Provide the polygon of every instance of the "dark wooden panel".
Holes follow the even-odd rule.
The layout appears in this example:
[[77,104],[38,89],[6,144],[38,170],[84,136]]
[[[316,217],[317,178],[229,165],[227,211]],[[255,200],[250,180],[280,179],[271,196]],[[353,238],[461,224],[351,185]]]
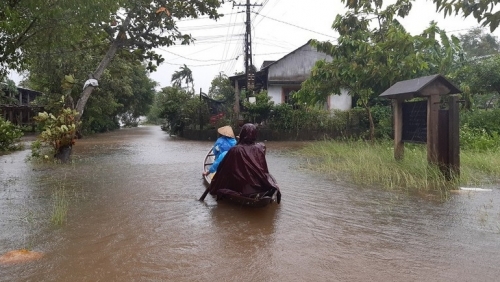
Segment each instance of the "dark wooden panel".
[[403,126],[402,139],[404,142],[423,143],[427,143],[427,101],[419,101],[415,102],[403,102]]

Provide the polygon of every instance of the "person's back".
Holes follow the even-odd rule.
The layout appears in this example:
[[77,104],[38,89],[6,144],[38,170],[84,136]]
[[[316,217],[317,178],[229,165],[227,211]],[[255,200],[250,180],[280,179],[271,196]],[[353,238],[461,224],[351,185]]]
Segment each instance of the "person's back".
[[235,138],[233,130],[230,126],[226,126],[218,128],[218,132],[221,136],[217,139],[211,151],[214,153],[214,162],[210,167],[208,171],[204,171],[203,174],[204,175],[210,174],[216,172],[218,166],[224,157],[227,152],[231,147],[235,146],[237,142]]
[[210,194],[229,193],[237,193],[244,196],[249,196],[275,189],[279,192],[279,188],[275,180],[269,172],[265,155],[265,146],[255,143],[257,131],[253,124],[245,124],[241,130],[238,143],[228,151],[220,164],[216,174],[212,180],[210,187]]
[[213,147],[213,152],[215,156],[215,158],[218,158],[220,154],[227,151],[237,143],[235,138],[233,138],[226,136],[220,136],[215,143]]

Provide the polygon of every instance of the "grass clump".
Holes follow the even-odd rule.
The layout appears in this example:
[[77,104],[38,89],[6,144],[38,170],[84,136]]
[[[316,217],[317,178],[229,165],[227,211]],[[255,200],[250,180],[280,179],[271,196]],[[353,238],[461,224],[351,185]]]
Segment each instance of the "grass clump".
[[447,181],[437,166],[428,164],[425,144],[405,144],[404,158],[400,161],[394,160],[394,149],[391,141],[382,141],[373,143],[364,141],[349,141],[345,142],[335,141],[324,141],[314,143],[300,150],[299,154],[306,158],[305,166],[309,169],[362,185],[376,185],[384,188],[420,192],[436,192],[440,193],[455,189],[460,185],[479,185],[495,181],[500,176],[500,152],[496,151],[465,151],[461,152],[461,171],[460,178]]
[[60,226],[66,222],[69,205],[69,198],[66,189],[63,187],[59,187],[54,190],[52,197],[53,206],[52,204],[51,222],[55,225]]

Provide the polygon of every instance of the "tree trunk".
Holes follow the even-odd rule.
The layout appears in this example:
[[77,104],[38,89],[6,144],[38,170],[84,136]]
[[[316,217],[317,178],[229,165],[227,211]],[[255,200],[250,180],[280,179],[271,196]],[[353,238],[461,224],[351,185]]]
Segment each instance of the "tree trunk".
[[54,158],[61,161],[62,163],[66,163],[69,162],[71,156],[72,150],[72,146],[70,145],[66,146],[64,146],[59,148],[57,152],[55,153]]
[[[109,65],[113,59],[121,45],[124,40],[126,40],[125,36],[125,29],[126,31],[130,22],[130,18],[128,14],[123,23],[121,30],[117,35],[114,41],[113,41],[106,54],[95,71],[89,78],[93,78],[99,80],[102,75],[104,71]],[[95,87],[93,86],[87,86],[83,91],[82,95],[78,101],[76,107],[76,111],[78,112],[78,116],[76,117],[76,121],[79,121],[83,115],[86,104],[91,94]]]
[[[118,44],[115,40],[112,44],[108,50],[104,58],[103,58],[95,72],[88,78],[93,78],[99,80],[103,73],[105,69],[109,66],[118,49]],[[76,109],[78,113],[76,120],[79,121],[84,112],[85,106],[89,98],[95,87],[93,86],[87,86],[83,91],[81,98],[77,101]]]

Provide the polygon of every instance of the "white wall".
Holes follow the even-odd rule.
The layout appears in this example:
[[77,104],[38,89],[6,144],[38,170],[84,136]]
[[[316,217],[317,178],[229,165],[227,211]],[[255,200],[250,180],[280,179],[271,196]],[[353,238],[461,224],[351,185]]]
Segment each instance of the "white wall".
[[[309,77],[312,68],[318,60],[323,60],[331,61],[331,57],[323,53],[316,51],[313,47],[307,44],[284,57],[275,63],[269,66],[268,73],[268,96],[270,96],[275,105],[280,104],[282,100],[283,87],[292,86],[297,86],[297,82],[302,82]],[[330,95],[329,100],[330,110],[349,110],[352,106],[352,100],[346,91],[341,91],[341,95]]]
[[269,86],[268,87],[268,96],[270,96],[272,101],[274,101],[275,105],[279,104],[281,103],[282,95],[282,85],[271,85]]
[[348,110],[352,108],[352,99],[351,97],[346,90],[341,90],[341,94],[339,95],[332,95],[329,97],[330,101],[330,110]]
[[270,85],[274,81],[299,81],[301,82],[307,79],[310,75],[311,69],[315,65],[316,61],[325,59],[330,60],[332,59],[324,53],[317,52],[311,45],[307,44],[287,55],[273,64],[269,66],[268,73],[268,80]]
[[[330,95],[329,100],[330,110],[348,110],[352,108],[352,99],[346,90],[342,90],[340,95]],[[281,104],[282,94],[282,87],[285,85],[271,85],[268,89],[268,96],[270,96],[275,105]]]

